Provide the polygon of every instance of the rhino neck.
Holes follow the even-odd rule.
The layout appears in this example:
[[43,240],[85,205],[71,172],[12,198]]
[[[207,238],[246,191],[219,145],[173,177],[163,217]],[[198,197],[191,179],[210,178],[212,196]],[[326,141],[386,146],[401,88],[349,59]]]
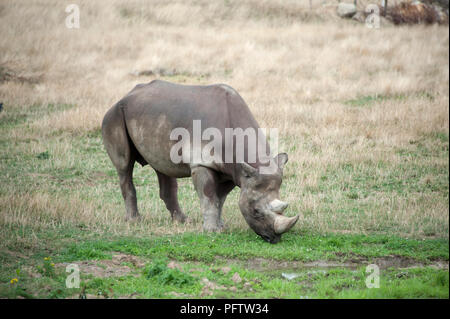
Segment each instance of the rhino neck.
[[[256,144],[258,146],[248,147],[247,140],[244,144],[244,147],[237,145],[234,141],[232,152],[232,162],[229,158],[227,159],[225,155],[227,151],[224,147],[223,152],[223,164],[219,170],[226,175],[230,176],[230,177],[237,186],[241,187],[241,180],[245,174],[242,169],[242,162],[246,163],[260,172],[258,173],[267,174],[275,174],[278,168],[274,161],[270,151],[270,148],[264,135],[257,137]],[[240,151],[237,150],[238,146],[242,148]]]
[[[235,185],[241,188],[244,188],[242,181],[243,178],[245,178],[245,173],[242,168],[241,164],[237,163],[224,163],[218,170],[228,179],[233,181]],[[276,164],[272,158],[267,157],[262,159],[255,163],[247,163],[251,166],[256,169],[263,174],[272,174],[276,172],[277,168]]]

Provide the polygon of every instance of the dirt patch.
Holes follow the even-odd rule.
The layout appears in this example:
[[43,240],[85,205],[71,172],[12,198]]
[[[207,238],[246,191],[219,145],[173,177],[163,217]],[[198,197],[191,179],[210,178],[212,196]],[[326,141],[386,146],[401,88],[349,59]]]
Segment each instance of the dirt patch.
[[241,282],[242,280],[239,274],[237,272],[235,273],[234,274],[231,279],[233,279],[231,280],[237,284]]
[[[132,267],[142,268],[145,264],[141,259],[135,256],[121,253],[117,253],[113,255],[111,260],[89,261],[79,261],[68,263],[60,263],[55,265],[56,269],[60,268],[64,269],[70,264],[76,264],[80,269],[80,273],[93,275],[94,277],[98,277],[102,278],[107,277],[118,277],[122,276],[127,275],[133,272]],[[126,263],[131,264],[133,267],[126,265]]]
[[208,280],[207,278],[202,278],[201,281],[201,283],[203,286],[200,296],[202,297],[207,296],[212,296],[214,290],[223,290],[227,289],[226,287],[222,285],[218,285],[216,282]]
[[181,271],[183,270],[181,265],[177,262],[173,261],[170,261],[167,266],[170,269],[177,269]]
[[175,292],[177,291],[171,291],[173,292],[169,292],[168,295],[181,298],[188,298],[192,297],[191,295],[183,293]]
[[137,268],[141,268],[145,266],[145,262],[140,258],[132,255],[120,253],[119,251],[112,256],[112,261],[115,263],[129,263],[133,265],[133,266]]
[[93,275],[94,277],[98,277],[102,278],[107,277],[118,277],[126,275],[130,273],[131,271],[130,267],[116,264],[111,261],[100,261],[96,262],[88,261],[77,261],[79,262],[57,264],[54,266],[58,269],[60,267],[65,269],[69,264],[77,264],[80,270],[80,273]]
[[292,261],[281,261],[273,260],[262,258],[255,258],[244,261],[238,260],[227,260],[228,263],[233,262],[240,264],[243,264],[244,267],[250,269],[263,272],[268,271],[288,269],[307,268],[337,268],[341,267],[350,268],[357,268],[360,264],[349,262],[340,262],[324,260],[319,260],[310,262]]
[[41,278],[42,276],[37,270],[37,268],[32,266],[23,266],[22,270],[31,278]]
[[245,268],[260,271],[268,271],[288,269],[321,268],[346,268],[355,269],[370,264],[377,264],[381,269],[394,268],[411,268],[432,267],[438,269],[449,269],[449,262],[444,260],[439,260],[428,263],[420,262],[410,257],[398,256],[393,255],[371,259],[370,260],[362,256],[352,255],[352,257],[343,261],[321,260],[308,262],[296,261],[280,261],[261,258],[255,258],[243,261],[234,259],[223,259],[227,264],[231,263],[242,264]]
[[382,269],[391,268],[400,268],[398,269],[412,268],[431,267],[437,269],[444,269],[449,270],[449,261],[439,260],[433,261],[429,263],[419,262],[413,259],[414,258],[399,256],[392,255],[390,256],[376,258],[369,263],[378,265]]
[[95,186],[98,182],[99,181],[104,180],[108,178],[108,176],[106,173],[98,171],[94,172],[93,172],[82,182],[85,184],[89,186]]
[[23,259],[28,259],[29,257],[29,256],[17,251],[12,251],[8,249],[2,249],[0,252],[0,254],[5,254],[11,256],[12,258]]
[[[212,296],[216,290],[236,292],[238,288],[235,286],[231,286],[229,287],[222,285],[217,284],[217,283],[206,278],[202,278],[201,281],[202,287],[203,285],[202,290],[200,294],[201,297],[208,296]],[[238,273],[234,273],[232,280],[237,284],[240,284],[243,280],[239,275]],[[243,284],[242,289],[250,291],[253,291],[252,285],[250,282],[246,281]]]

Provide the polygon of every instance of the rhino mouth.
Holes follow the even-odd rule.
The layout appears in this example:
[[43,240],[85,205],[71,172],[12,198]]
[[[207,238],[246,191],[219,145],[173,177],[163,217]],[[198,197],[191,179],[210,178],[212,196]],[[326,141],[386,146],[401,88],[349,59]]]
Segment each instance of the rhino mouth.
[[248,221],[250,226],[255,232],[259,236],[265,241],[272,244],[275,244],[279,242],[281,238],[281,234],[277,234],[275,231],[270,229],[271,227],[267,223],[268,213],[262,210],[257,209],[253,209],[252,219],[251,217]]
[[275,236],[271,237],[263,235],[261,237],[267,242],[269,242],[271,244],[275,244],[279,242],[281,238],[281,236]]
[[279,235],[275,235],[271,236],[263,234],[258,234],[263,240],[272,244],[275,244],[279,242],[281,238],[281,236]]

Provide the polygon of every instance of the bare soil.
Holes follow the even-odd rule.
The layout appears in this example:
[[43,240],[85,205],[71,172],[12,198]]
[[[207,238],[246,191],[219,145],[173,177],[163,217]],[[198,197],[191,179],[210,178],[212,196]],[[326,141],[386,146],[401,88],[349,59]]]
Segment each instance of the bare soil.
[[135,256],[121,253],[118,253],[113,255],[111,260],[89,261],[77,261],[69,263],[60,263],[55,265],[56,268],[64,268],[70,264],[78,264],[81,273],[93,275],[94,277],[98,277],[102,278],[107,277],[118,277],[126,275],[132,273],[133,271],[132,267],[125,265],[128,263],[132,265],[137,268],[142,268],[145,264],[141,259]]
[[232,263],[236,263],[243,264],[244,267],[258,271],[269,271],[286,269],[323,268],[348,268],[355,269],[365,265],[374,264],[378,265],[380,269],[395,268],[417,268],[429,266],[438,269],[449,269],[449,262],[444,260],[437,260],[430,263],[424,263],[408,257],[390,255],[369,260],[370,259],[360,256],[343,261],[319,260],[310,262],[292,261],[281,261],[258,258],[250,259],[245,261],[229,259],[223,259],[227,264]]

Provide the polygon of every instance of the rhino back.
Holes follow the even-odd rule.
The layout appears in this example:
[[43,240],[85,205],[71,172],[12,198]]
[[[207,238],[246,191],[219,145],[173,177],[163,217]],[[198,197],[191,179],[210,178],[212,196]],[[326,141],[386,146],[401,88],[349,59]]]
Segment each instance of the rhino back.
[[[194,120],[201,120],[202,130],[211,127],[217,128],[225,136],[224,132],[225,128],[251,128],[258,129],[258,125],[245,102],[235,90],[228,86],[222,84],[205,86],[195,86],[181,85],[157,80],[149,83],[136,86],[133,90],[118,103],[122,109],[128,133],[135,147],[146,161],[155,169],[169,176],[178,177],[185,177],[190,176],[190,168],[188,163],[174,164],[170,158],[170,150],[177,141],[171,141],[169,137],[174,128],[186,128],[192,137]],[[214,168],[234,177],[234,167],[227,165],[220,165]]]

